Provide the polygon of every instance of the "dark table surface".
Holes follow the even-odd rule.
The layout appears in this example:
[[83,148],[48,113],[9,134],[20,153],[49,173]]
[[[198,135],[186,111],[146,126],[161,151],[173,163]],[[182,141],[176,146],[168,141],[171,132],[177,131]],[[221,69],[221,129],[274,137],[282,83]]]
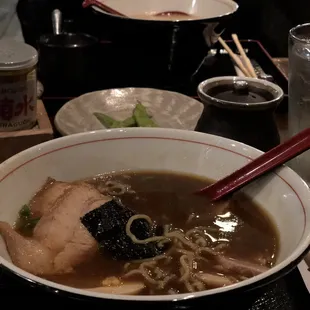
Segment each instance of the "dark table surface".
[[[234,308],[240,310],[305,310],[310,309],[310,296],[297,267],[294,270],[274,282],[262,287],[246,293],[241,293],[228,297],[211,300],[198,300],[192,307],[192,309],[229,309]],[[79,300],[63,297],[62,294],[56,294],[46,291],[43,287],[30,286],[28,282],[19,278],[0,268],[0,296],[2,305],[7,301],[11,307],[21,302],[25,306],[33,308],[40,307],[47,305],[54,306],[66,306],[75,307],[76,305],[84,303],[85,306],[89,306],[93,308],[109,308],[114,307],[105,301],[93,302],[84,302]],[[55,98],[50,97],[43,100],[52,121],[58,109],[69,99],[70,95],[66,98]],[[281,135],[282,139],[287,139],[287,117],[286,113],[278,113],[276,117]],[[285,75],[285,62],[284,67],[282,74]],[[173,307],[169,306],[162,307],[168,309]],[[60,136],[56,133],[55,138]],[[40,303],[41,300],[45,302],[44,304]],[[189,94],[185,91],[184,93]]]
[[[310,308],[310,296],[303,282],[300,274],[297,268],[275,282],[256,290],[248,293],[237,294],[233,297],[228,297],[224,300],[201,300],[195,303],[191,309],[230,309],[233,305],[234,309],[243,310],[306,310]],[[65,297],[50,293],[41,288],[31,287],[24,280],[16,279],[15,277],[0,269],[0,290],[1,304],[6,301],[10,303],[10,307],[18,304],[22,299],[24,306],[36,307],[39,301],[44,300],[46,305],[55,306],[68,306],[73,307],[79,304],[83,304],[88,305],[94,308],[105,306],[105,301],[95,302],[84,302],[79,300],[69,299]],[[165,309],[173,308],[169,306],[164,306]]]

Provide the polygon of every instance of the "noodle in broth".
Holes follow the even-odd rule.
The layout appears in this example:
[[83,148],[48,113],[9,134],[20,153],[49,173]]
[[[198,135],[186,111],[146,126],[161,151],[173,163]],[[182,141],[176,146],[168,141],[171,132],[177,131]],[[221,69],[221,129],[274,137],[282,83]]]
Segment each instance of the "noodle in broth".
[[[231,201],[213,205],[208,202],[204,197],[196,196],[192,194],[196,189],[204,186],[211,181],[190,175],[161,172],[126,172],[96,176],[86,181],[94,186],[102,193],[118,199],[124,204],[138,213],[129,219],[125,228],[127,236],[136,244],[146,244],[155,241],[159,247],[165,249],[163,253],[152,258],[128,261],[113,260],[108,253],[99,254],[89,262],[81,265],[71,274],[51,276],[45,278],[59,283],[80,288],[86,288],[115,285],[122,283],[142,281],[145,287],[139,294],[149,295],[156,294],[171,294],[193,292],[225,286],[250,278],[266,270],[274,265],[278,248],[278,237],[274,225],[257,205],[241,194]],[[141,240],[132,233],[131,227],[134,222],[142,219],[151,225],[155,224],[162,226],[162,234]]]

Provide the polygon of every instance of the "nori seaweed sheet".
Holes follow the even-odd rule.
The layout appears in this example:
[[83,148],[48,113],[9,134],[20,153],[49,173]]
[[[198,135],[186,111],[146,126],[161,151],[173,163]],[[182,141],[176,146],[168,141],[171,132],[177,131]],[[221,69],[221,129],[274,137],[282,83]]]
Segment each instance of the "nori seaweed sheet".
[[[115,200],[111,200],[98,208],[88,213],[81,218],[82,223],[96,240],[104,252],[108,251],[114,259],[123,260],[133,260],[149,258],[153,257],[162,253],[164,249],[158,247],[156,242],[150,242],[146,244],[136,244],[126,235],[126,224],[131,217],[137,213]],[[131,232],[135,235],[137,239],[142,240],[156,235],[153,228],[145,219],[138,219],[133,222],[131,226]]]

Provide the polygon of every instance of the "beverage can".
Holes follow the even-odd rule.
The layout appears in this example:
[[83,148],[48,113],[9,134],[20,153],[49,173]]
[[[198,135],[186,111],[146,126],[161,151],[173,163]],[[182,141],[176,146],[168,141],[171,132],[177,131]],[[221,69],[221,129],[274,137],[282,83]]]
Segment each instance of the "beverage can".
[[37,78],[36,69],[38,58],[37,50],[30,46],[30,45],[12,40],[0,40],[0,131],[14,131],[32,128],[36,124],[37,108]]

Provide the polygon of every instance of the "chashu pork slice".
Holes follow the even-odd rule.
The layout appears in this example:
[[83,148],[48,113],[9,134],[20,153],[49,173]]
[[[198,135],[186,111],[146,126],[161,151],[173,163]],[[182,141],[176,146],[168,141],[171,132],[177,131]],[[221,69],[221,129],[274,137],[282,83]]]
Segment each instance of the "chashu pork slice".
[[35,228],[33,233],[33,237],[29,238],[19,235],[8,223],[0,222],[0,233],[4,237],[9,253],[14,264],[23,269],[37,275],[54,275],[72,272],[76,266],[92,258],[94,254],[99,250],[96,242],[81,223],[80,218],[90,211],[95,209],[112,199],[103,195],[93,186],[83,182],[79,183],[73,184],[65,190],[63,194],[57,198],[52,207],[45,211]]
[[34,196],[31,200],[29,204],[31,211],[35,217],[41,217],[45,213],[51,208],[53,207],[57,199],[64,194],[64,192],[72,186],[72,184],[67,182],[57,181],[52,178],[48,178],[44,185],[42,187]]

